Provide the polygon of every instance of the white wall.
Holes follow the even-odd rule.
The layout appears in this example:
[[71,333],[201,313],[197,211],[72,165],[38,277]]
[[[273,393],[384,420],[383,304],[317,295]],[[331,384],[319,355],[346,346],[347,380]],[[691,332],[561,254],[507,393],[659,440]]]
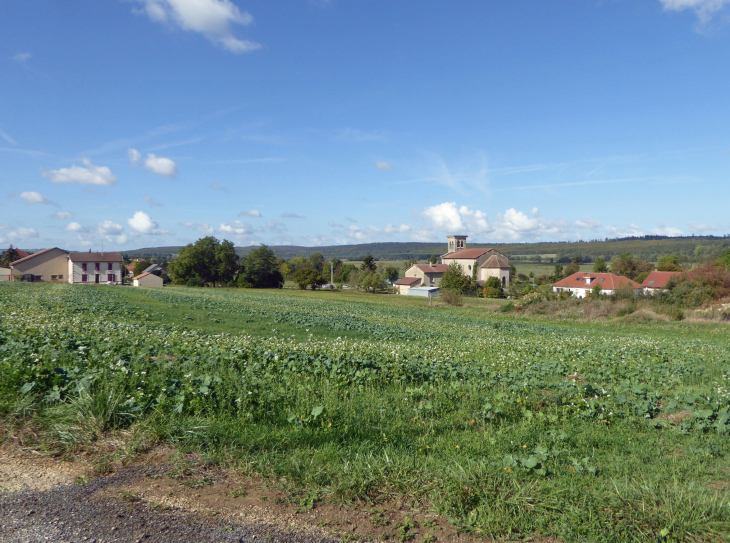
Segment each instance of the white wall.
[[121,284],[122,262],[112,262],[112,270],[108,270],[109,262],[100,262],[100,267],[99,272],[95,271],[95,262],[87,262],[87,271],[83,271],[82,267],[83,263],[77,262],[72,262],[69,258],[69,270],[68,275],[69,279],[69,283],[82,283],[82,275],[87,274],[87,283],[94,284],[96,274],[100,274],[100,283],[107,284],[109,274],[114,274],[115,278],[114,284]]

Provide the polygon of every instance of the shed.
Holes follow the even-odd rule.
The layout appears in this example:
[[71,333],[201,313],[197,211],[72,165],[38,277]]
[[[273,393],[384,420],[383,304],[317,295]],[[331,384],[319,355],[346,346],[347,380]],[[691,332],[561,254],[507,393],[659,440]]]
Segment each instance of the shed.
[[163,279],[155,274],[147,272],[148,273],[143,273],[133,278],[133,287],[163,287]]
[[436,287],[413,287],[408,290],[408,296],[412,296],[427,297],[425,298],[431,297],[435,298],[439,296],[440,288]]

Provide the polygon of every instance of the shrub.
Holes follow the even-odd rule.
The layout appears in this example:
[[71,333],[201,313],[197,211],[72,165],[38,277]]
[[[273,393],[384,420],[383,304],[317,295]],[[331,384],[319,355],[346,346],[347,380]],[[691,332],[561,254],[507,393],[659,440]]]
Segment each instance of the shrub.
[[204,285],[202,280],[198,277],[189,277],[185,283],[186,287],[203,287]]
[[500,310],[501,312],[506,313],[511,312],[515,307],[515,306],[514,302],[509,302],[501,307]]
[[498,298],[503,295],[503,291],[501,282],[499,278],[495,277],[490,277],[486,282],[484,288],[482,292],[483,296],[489,298]]
[[463,296],[459,293],[455,291],[447,290],[443,291],[440,297],[442,301],[451,306],[463,306]]
[[454,291],[461,294],[464,294],[470,291],[473,287],[472,280],[463,273],[461,268],[457,263],[452,263],[444,274],[439,286],[444,291]]

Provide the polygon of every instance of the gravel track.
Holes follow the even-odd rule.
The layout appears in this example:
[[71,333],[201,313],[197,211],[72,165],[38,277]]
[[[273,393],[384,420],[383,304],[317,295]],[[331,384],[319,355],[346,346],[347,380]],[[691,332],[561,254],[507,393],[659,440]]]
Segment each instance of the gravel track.
[[154,510],[141,501],[127,502],[121,499],[105,497],[101,490],[110,490],[159,471],[159,468],[140,467],[127,469],[109,477],[98,478],[82,486],[70,485],[58,486],[49,490],[30,490],[0,493],[0,541],[11,543],[35,543],[40,542],[73,543],[182,542],[229,542],[252,543],[270,542],[335,543],[336,540],[272,529],[266,526],[246,525],[228,520],[211,520],[180,509]]

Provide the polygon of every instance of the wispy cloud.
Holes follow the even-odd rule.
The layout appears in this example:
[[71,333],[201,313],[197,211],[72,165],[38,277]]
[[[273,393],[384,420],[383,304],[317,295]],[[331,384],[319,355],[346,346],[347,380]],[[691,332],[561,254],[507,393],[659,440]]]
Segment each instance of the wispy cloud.
[[214,234],[214,228],[207,223],[200,223],[184,222],[179,223],[181,226],[195,230],[205,235],[210,235]]
[[222,192],[228,192],[227,188],[217,183],[213,183],[208,187],[210,190]]
[[234,53],[243,53],[255,51],[262,46],[258,43],[247,40],[242,40],[234,36],[232,29],[234,25],[248,26],[253,23],[253,18],[248,12],[242,11],[230,0],[136,0],[137,4],[141,5],[141,9],[134,12],[147,15],[152,21],[161,23],[187,31],[201,34],[210,41],[223,47],[227,50]]
[[394,170],[394,168],[390,164],[385,162],[377,161],[375,164],[377,169],[388,170]]
[[335,134],[335,139],[343,141],[356,143],[363,142],[371,142],[376,141],[383,142],[387,142],[388,138],[385,133],[378,131],[364,131],[353,128],[346,128]]
[[285,212],[281,214],[282,219],[283,218],[303,219],[305,219],[306,217],[299,215],[295,213],[287,212]]
[[0,129],[0,137],[1,137],[10,144],[15,146],[17,145],[17,141],[1,128]]
[[24,64],[33,56],[30,52],[19,52],[12,57],[14,61]]
[[23,191],[25,192],[11,194],[11,197],[15,197],[24,200],[26,204],[32,205],[37,204],[46,204],[54,206],[59,205],[37,192],[33,191]]
[[155,201],[151,196],[147,195],[143,196],[143,201],[147,203],[152,207],[161,207],[164,205],[160,203]]
[[262,215],[259,210],[255,209],[251,209],[249,210],[240,212],[238,215],[240,216],[257,217],[262,217]]
[[54,214],[53,213],[53,218],[55,218],[61,220],[68,220],[72,218],[73,218],[73,214],[69,212],[65,211],[59,211]]
[[730,4],[730,0],[660,0],[665,11],[676,11],[693,10],[697,16],[700,25],[706,25],[718,14],[723,10],[725,6]]

